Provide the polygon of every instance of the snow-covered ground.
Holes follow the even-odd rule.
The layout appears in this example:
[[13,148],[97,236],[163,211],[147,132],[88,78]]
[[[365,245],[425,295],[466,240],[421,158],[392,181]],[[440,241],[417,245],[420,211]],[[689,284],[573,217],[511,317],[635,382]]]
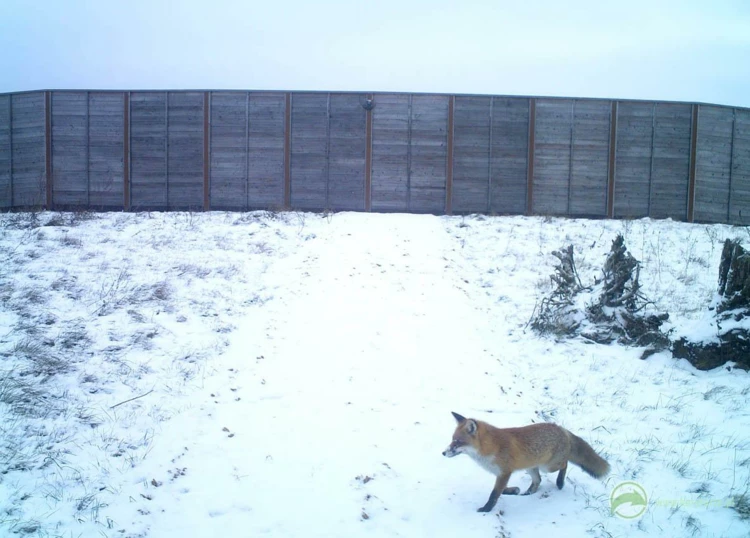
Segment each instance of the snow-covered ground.
[[[675,334],[689,334],[698,327],[715,292],[722,240],[748,236],[745,229],[648,220],[598,221],[516,217],[449,217],[339,213],[78,213],[0,214],[0,535],[142,537],[234,536],[319,537],[692,536],[750,536],[748,516],[747,495],[750,478],[750,374],[727,367],[703,373],[663,352],[641,362],[641,350],[539,337],[526,328],[535,304],[548,290],[554,262],[550,252],[573,243],[583,282],[597,277],[613,237],[622,232],[631,253],[642,262],[641,283],[657,309],[668,311]],[[442,458],[455,426],[450,410],[506,427],[553,420],[583,437],[612,463],[612,475],[599,482],[572,466],[565,489],[558,491],[550,474],[534,496],[502,497],[493,513],[479,514],[495,479],[466,457]],[[622,481],[637,481],[649,495],[647,512],[628,521],[610,514],[609,493]],[[521,472],[510,483],[525,488],[529,478]]]

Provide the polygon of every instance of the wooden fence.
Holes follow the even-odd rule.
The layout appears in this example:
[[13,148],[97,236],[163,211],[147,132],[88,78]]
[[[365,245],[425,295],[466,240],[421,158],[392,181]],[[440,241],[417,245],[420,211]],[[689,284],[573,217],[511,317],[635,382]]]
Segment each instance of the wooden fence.
[[750,109],[698,104],[612,100],[427,94],[221,91],[39,91],[0,95],[0,209],[40,206],[59,209],[83,208],[128,210],[225,209],[280,209],[522,214],[626,218],[646,217],[744,224],[750,223]]

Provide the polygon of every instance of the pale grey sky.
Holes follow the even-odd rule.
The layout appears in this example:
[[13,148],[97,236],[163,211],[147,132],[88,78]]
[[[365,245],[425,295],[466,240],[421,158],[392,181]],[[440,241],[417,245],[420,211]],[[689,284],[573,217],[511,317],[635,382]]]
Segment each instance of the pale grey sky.
[[0,0],[0,92],[39,89],[243,89],[397,91],[568,96],[697,101],[750,107],[750,0],[681,1],[637,0],[622,1],[440,0],[342,0],[292,1],[186,0],[170,2],[155,0]]

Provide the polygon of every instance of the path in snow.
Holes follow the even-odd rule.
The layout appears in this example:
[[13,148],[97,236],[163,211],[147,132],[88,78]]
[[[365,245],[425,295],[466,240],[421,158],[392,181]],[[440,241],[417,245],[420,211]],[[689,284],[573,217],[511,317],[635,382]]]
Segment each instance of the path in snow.
[[497,406],[502,395],[493,376],[466,375],[466,369],[497,372],[499,366],[483,339],[482,320],[452,260],[455,245],[439,218],[408,215],[373,216],[368,222],[340,213],[297,253],[270,267],[267,277],[274,298],[238,324],[229,350],[217,360],[218,373],[207,379],[194,408],[169,423],[143,467],[153,475],[140,477],[147,484],[154,478],[162,485],[145,487],[152,500],[139,499],[133,523],[150,527],[152,536],[208,536],[219,530],[243,536],[348,536],[355,532],[410,536],[476,532],[489,537],[498,524],[497,517],[473,514],[491,488],[493,478],[477,469],[482,482],[459,484],[459,477],[471,461],[447,460],[440,454],[449,441],[453,426],[450,410],[469,414]]

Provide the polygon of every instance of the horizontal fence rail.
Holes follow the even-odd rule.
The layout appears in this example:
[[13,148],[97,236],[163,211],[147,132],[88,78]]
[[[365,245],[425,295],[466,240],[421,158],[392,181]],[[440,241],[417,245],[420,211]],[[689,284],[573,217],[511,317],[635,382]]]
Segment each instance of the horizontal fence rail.
[[387,93],[229,91],[82,91],[64,90],[0,94],[0,209],[23,208],[129,210],[240,210],[262,209],[341,210],[448,214],[481,213],[623,218],[653,217],[700,222],[750,224],[750,110],[707,104],[566,98]]

